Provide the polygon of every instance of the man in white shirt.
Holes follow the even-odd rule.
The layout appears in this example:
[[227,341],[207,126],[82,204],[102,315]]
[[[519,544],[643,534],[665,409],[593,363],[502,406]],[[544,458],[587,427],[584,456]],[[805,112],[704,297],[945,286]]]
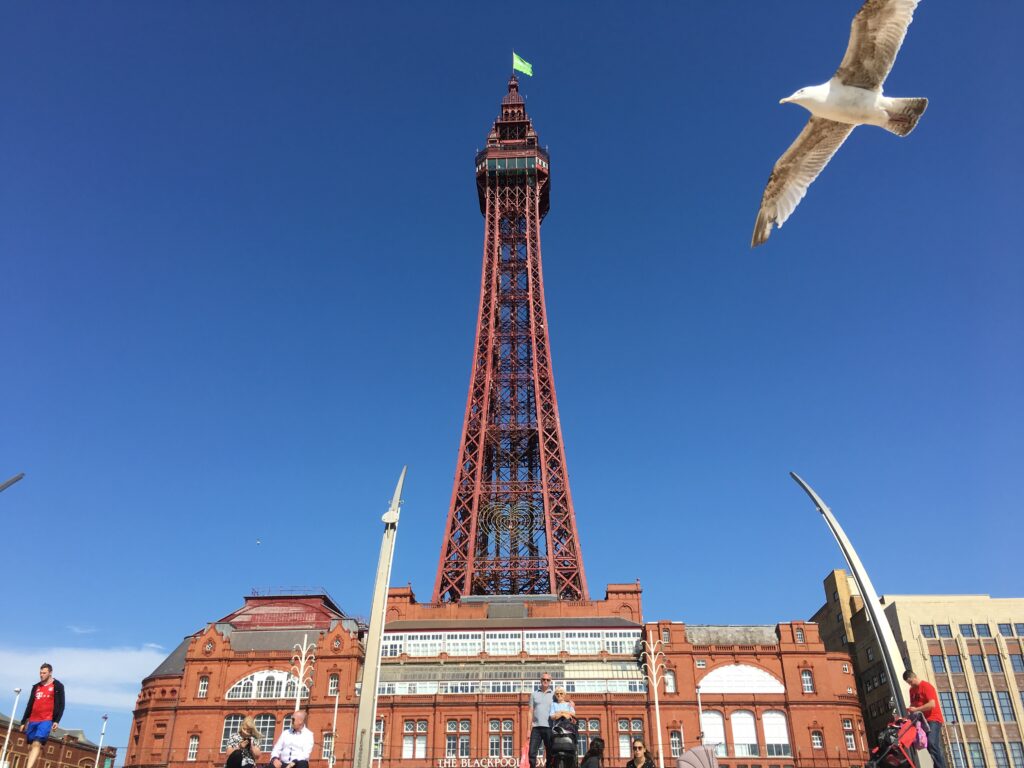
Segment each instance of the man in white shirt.
[[301,709],[294,712],[292,716],[291,728],[284,730],[274,746],[271,755],[271,768],[308,768],[308,762],[314,746],[314,737],[312,731],[305,727],[306,711]]

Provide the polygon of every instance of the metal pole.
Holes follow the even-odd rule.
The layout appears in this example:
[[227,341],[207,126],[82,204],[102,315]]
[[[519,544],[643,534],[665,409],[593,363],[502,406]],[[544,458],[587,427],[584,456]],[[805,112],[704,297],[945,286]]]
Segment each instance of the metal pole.
[[2,750],[0,750],[0,768],[6,768],[6,757],[11,731],[16,714],[19,700],[22,689],[20,687],[13,689],[16,695],[12,712]]
[[340,692],[340,686],[339,691],[334,694],[334,706],[332,724],[332,746],[329,764],[329,768],[333,768],[336,760],[337,738],[336,726]]
[[108,718],[107,714],[102,715],[102,723],[101,732],[94,762],[94,768],[98,768],[99,759],[105,734],[105,730]]
[[892,692],[899,714],[905,717],[907,713],[907,705],[901,683],[903,675],[897,675],[895,663],[895,659],[902,659],[892,631],[871,581],[854,547],[830,509],[808,484],[794,472],[790,472],[790,476],[797,482],[814,503],[824,518],[846,559],[861,593],[877,641],[880,648]]
[[381,518],[384,525],[365,650],[361,691],[357,717],[356,738],[356,749],[354,768],[370,768],[373,761],[373,744],[375,731],[378,685],[381,661],[383,634],[387,604],[387,592],[390,578],[400,512],[401,498],[407,467],[403,467],[388,510]]
[[659,768],[664,768],[663,744],[660,713],[660,706],[658,688],[658,666],[657,655],[664,655],[656,648],[662,641],[655,641],[652,645],[651,640],[650,628],[648,628],[648,640],[643,642],[646,648],[648,674],[654,691],[654,701]]
[[0,492],[1,492],[14,484],[24,478],[25,474],[23,471],[8,480],[0,484]]
[[701,696],[700,692],[701,688],[698,684],[696,688],[697,703],[699,716],[699,742],[701,746],[704,746],[704,737],[702,715],[702,709]]

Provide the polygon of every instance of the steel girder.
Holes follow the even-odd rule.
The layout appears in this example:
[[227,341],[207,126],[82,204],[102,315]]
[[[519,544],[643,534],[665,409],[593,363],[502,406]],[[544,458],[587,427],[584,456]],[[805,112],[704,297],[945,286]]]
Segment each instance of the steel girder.
[[546,152],[540,148],[513,78],[485,150],[477,157],[478,183],[485,222],[481,291],[472,372],[451,502],[434,591],[434,601],[458,601],[462,596],[484,594],[550,594],[570,600],[587,599],[586,583],[567,473],[552,370],[541,264],[540,225],[547,208],[549,178]]

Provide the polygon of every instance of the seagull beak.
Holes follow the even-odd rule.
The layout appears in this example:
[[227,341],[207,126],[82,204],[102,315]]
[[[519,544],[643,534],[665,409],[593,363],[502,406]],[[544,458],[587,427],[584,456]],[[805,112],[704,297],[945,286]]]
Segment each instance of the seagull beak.
[[788,97],[781,99],[778,104],[785,104],[790,102],[792,97]]

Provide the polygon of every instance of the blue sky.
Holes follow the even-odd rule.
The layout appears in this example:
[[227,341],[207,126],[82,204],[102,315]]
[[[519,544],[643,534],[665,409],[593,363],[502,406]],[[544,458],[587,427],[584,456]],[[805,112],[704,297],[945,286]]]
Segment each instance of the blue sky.
[[366,614],[382,514],[402,463],[411,465],[393,580],[430,599],[464,409],[479,285],[482,231],[472,163],[498,110],[514,48],[536,67],[521,89],[552,163],[552,209],[541,233],[556,381],[590,593],[602,597],[605,583],[641,579],[647,616],[697,623],[749,623],[808,618],[823,600],[821,579],[842,561],[820,518],[787,473],[796,469],[817,488],[846,525],[882,592],[977,592],[1020,596],[1020,468],[1024,447],[1024,277],[1019,244],[1024,106],[1019,96],[1021,4],[923,2],[885,90],[932,100],[916,132],[905,140],[868,127],[855,131],[785,227],[754,253],[747,244],[770,167],[807,121],[805,111],[777,100],[834,72],[859,1],[782,3],[522,4],[514,11],[476,4],[363,6],[333,3],[5,3],[0,10],[0,475],[28,474],[0,497],[10,587],[0,595],[0,685],[29,684],[44,656],[70,685],[67,724],[95,735],[101,712],[113,713],[108,743],[125,745],[137,683],[182,636],[231,611],[254,586],[324,585],[349,612]]

